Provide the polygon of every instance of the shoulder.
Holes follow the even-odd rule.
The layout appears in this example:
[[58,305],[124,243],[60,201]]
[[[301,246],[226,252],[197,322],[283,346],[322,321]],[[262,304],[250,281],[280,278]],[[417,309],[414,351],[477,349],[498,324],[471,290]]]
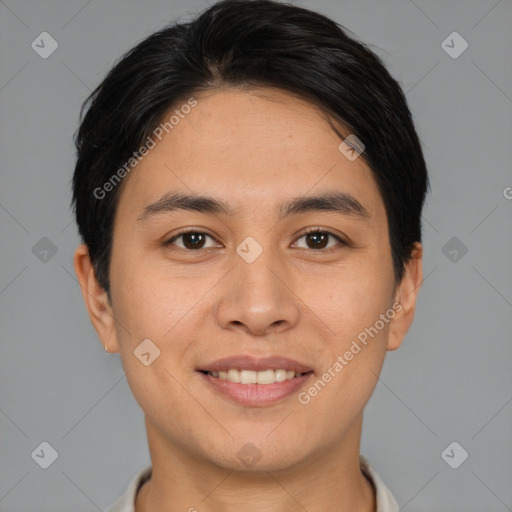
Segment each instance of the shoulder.
[[397,502],[393,495],[373,466],[370,463],[364,456],[360,455],[360,466],[361,470],[371,481],[374,487],[376,495],[376,512],[399,512],[399,507]]

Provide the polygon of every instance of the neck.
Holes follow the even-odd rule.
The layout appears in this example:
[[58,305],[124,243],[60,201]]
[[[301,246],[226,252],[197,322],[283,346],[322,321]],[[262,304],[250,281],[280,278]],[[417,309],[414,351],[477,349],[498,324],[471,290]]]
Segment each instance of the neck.
[[330,446],[323,453],[308,457],[291,467],[277,469],[236,471],[224,468],[175,446],[170,447],[159,431],[145,418],[152,465],[152,476],[142,487],[136,497],[135,512],[237,512],[242,509],[246,512],[289,512],[293,510],[305,510],[309,512],[332,510],[347,512],[374,512],[376,507],[375,492],[372,484],[361,472],[359,464],[359,450],[362,416],[346,434],[342,442],[335,446]]

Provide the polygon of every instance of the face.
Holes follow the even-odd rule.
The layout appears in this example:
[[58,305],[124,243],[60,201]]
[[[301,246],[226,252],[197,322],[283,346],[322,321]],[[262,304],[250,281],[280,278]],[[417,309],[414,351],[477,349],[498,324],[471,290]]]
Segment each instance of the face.
[[[363,409],[376,384],[386,351],[398,347],[411,321],[417,289],[421,280],[420,252],[415,252],[402,283],[395,283],[385,208],[371,171],[362,157],[350,159],[339,149],[340,141],[318,109],[285,93],[269,89],[251,92],[227,89],[196,95],[197,104],[140,162],[125,180],[115,217],[110,279],[112,302],[101,309],[88,308],[101,339],[111,352],[119,351],[130,388],[146,416],[147,425],[172,449],[228,469],[246,469],[248,459],[261,457],[256,467],[268,470],[289,467],[337,449],[359,429]],[[84,284],[84,265],[75,264]],[[400,287],[401,305],[396,307]]]

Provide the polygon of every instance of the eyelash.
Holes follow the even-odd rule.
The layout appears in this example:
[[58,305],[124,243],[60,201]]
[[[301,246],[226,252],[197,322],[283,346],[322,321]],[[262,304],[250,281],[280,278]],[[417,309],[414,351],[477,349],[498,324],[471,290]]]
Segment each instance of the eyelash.
[[[301,234],[296,240],[297,241],[310,234],[315,233],[325,234],[335,239],[340,246],[348,246],[348,243],[338,236],[331,232],[321,228],[315,227],[309,229]],[[197,229],[188,229],[175,235],[170,239],[164,242],[164,247],[172,246],[173,242],[184,235],[191,234],[198,234],[205,235],[214,240],[214,237]],[[190,249],[178,247],[175,249],[193,253],[198,253],[204,250],[208,250],[210,248]],[[335,247],[329,247],[331,248],[317,249],[308,249],[315,252],[331,252],[338,249]]]

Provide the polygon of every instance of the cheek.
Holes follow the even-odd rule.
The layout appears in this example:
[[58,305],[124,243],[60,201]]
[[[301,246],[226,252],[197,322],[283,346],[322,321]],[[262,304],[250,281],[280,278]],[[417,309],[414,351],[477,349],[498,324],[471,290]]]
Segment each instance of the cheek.
[[345,428],[362,413],[364,407],[375,389],[385,356],[389,325],[379,318],[380,312],[375,317],[367,316],[368,320],[346,316],[346,322],[340,321],[336,335],[332,336],[329,344],[321,349],[324,353],[323,364],[317,375],[298,397],[298,401],[306,408],[310,408],[307,413],[308,417],[324,418],[325,423],[332,426],[330,430],[333,436],[340,435]]
[[308,295],[311,306],[317,310],[319,315],[331,329],[333,337],[340,340],[347,340],[354,337],[366,328],[372,326],[381,315],[385,313],[392,304],[392,298],[393,280],[388,268],[382,269],[373,265],[360,264],[357,268],[353,267],[345,272],[330,277],[326,282],[323,292],[310,286]]
[[[205,325],[206,318],[211,323],[215,297],[215,285],[221,277],[213,272],[205,272],[194,277],[177,272],[170,272],[168,262],[145,262],[141,257],[137,265],[130,265],[126,262],[118,265],[119,279],[112,283],[115,292],[114,313],[119,322],[116,328],[123,365],[128,369],[133,368],[138,373],[146,369],[134,355],[142,341],[148,339],[157,347],[158,358],[150,365],[163,366],[179,379],[187,373],[198,341],[205,332],[211,332]],[[161,376],[148,371],[148,379],[154,380],[154,386],[168,386],[172,380],[168,374],[163,376],[164,380],[160,383]]]
[[[361,264],[359,268],[330,279],[328,292],[321,293],[318,289],[314,294],[309,294],[308,305],[317,313],[321,323],[330,327],[322,343],[322,360],[323,366],[319,384],[310,392],[323,395],[317,402],[318,407],[327,409],[342,396],[346,406],[356,409],[364,404],[374,389],[385,355],[390,326],[396,312],[392,306],[391,294],[393,285],[393,279],[388,268],[381,268],[376,261],[370,264]],[[337,409],[326,414],[338,414]]]
[[186,360],[193,345],[198,322],[197,313],[201,308],[200,301],[212,285],[207,282],[193,283],[175,276],[166,277],[166,273],[154,266],[140,264],[132,266],[125,263],[118,266],[119,275],[127,276],[122,279],[112,280],[112,286],[115,291],[114,306],[114,314],[116,318],[116,332],[119,342],[120,356],[129,386],[135,399],[143,411],[151,418],[159,418],[165,428],[175,431],[179,430],[180,425],[165,424],[173,418],[173,411],[190,409],[190,396],[182,390],[187,384],[187,377],[182,370],[190,364]]
[[146,261],[143,254],[135,256],[130,260],[119,261],[112,272],[112,283],[115,311],[120,321],[124,322],[131,335],[136,338],[149,338],[160,339],[168,335],[173,328],[187,313],[191,309],[196,294],[193,290],[201,291],[202,285],[194,281],[183,282],[179,276],[170,274],[169,269],[163,268],[162,264]]

